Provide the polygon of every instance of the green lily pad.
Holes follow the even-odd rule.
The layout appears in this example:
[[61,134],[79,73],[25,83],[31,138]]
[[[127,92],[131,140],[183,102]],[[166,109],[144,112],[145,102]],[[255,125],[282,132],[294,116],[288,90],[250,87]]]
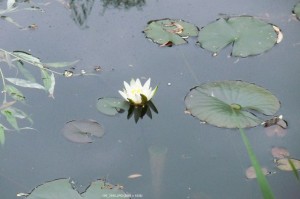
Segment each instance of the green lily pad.
[[41,185],[35,188],[26,198],[27,199],[41,199],[39,198],[48,199],[52,199],[56,198],[65,199],[69,198],[76,199],[82,199],[82,198],[79,193],[75,190],[74,189],[72,185],[70,184],[69,179],[59,179],[57,180],[51,181]]
[[154,42],[161,45],[162,46],[167,46],[178,45],[187,43],[186,39],[190,36],[197,36],[199,31],[198,27],[190,23],[181,20],[165,19],[162,19],[158,20],[153,20],[148,22],[148,26],[146,28],[143,32],[145,33],[146,37],[150,39]]
[[269,91],[257,85],[240,81],[224,81],[218,82],[206,83],[191,89],[185,98],[186,107],[188,112],[202,121],[203,121],[218,127],[233,128],[239,128],[254,127],[263,122],[263,120],[257,117],[254,113],[261,113],[265,115],[272,115],[276,113],[280,107],[280,103],[276,97]]
[[104,134],[104,130],[102,126],[97,122],[92,120],[73,120],[66,123],[62,131],[64,136],[69,140],[73,142],[80,143],[90,143],[93,141],[91,136],[101,138]]
[[80,195],[73,186],[70,182],[70,179],[59,179],[53,181],[47,182],[35,188],[30,194],[22,194],[23,196],[26,195],[26,199],[42,199],[40,198],[47,199],[98,199],[113,198],[117,198],[121,197],[124,198],[129,199],[129,194],[127,194],[122,190],[122,186],[118,185],[113,185],[106,182],[102,180],[98,180],[94,182],[92,182],[85,192]]
[[[257,55],[262,53],[272,48],[277,42],[279,33],[277,31],[279,28],[263,21],[259,19],[249,16],[241,16],[239,17],[221,18],[214,22],[202,28],[199,33],[198,41],[201,47],[212,52],[216,55],[225,47],[230,44],[233,44],[232,56],[241,57],[245,57],[253,55]],[[280,37],[283,35],[281,33]]]
[[125,101],[124,99],[116,98],[99,98],[97,104],[97,109],[102,113],[111,116],[113,116],[117,114],[128,110],[130,106],[129,102]]
[[299,21],[300,19],[300,2],[298,2],[295,6],[293,10],[293,12],[296,16]]

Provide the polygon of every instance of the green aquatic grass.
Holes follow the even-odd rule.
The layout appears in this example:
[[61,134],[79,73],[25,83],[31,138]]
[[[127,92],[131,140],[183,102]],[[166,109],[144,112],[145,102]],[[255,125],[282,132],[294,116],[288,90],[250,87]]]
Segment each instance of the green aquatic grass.
[[274,199],[275,197],[267,180],[265,176],[262,172],[262,169],[259,162],[256,157],[254,152],[248,139],[243,129],[241,128],[239,128],[240,134],[241,132],[242,139],[247,150],[251,163],[255,170],[257,178],[257,181],[262,193],[264,199]]

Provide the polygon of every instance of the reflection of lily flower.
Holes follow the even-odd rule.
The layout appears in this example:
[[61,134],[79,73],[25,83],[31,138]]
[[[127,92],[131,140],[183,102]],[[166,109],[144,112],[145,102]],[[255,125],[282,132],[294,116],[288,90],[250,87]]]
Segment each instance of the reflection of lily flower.
[[151,79],[149,78],[145,83],[142,87],[142,85],[139,79],[134,80],[133,78],[130,82],[130,86],[127,82],[124,81],[124,86],[126,87],[122,90],[124,91],[119,91],[119,92],[125,100],[130,102],[133,105],[143,105],[150,101],[151,99],[154,95],[158,87],[156,86],[153,91],[152,88],[150,86]]
[[145,104],[137,106],[132,104],[128,110],[127,120],[128,119],[129,119],[133,116],[136,123],[137,123],[139,119],[144,119],[142,118],[146,115],[150,118],[152,119],[152,112],[150,111],[153,111],[158,114],[158,111],[154,104],[153,105],[152,101],[149,101],[145,103]]

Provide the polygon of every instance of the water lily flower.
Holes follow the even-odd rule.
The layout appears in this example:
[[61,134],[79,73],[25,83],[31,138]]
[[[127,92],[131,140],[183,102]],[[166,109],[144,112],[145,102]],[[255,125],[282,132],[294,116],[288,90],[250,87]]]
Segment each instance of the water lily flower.
[[142,85],[139,79],[137,78],[136,80],[132,79],[128,85],[128,83],[124,81],[124,86],[126,87],[122,90],[124,91],[119,91],[119,92],[124,99],[134,105],[143,105],[149,101],[151,100],[151,99],[154,95],[158,87],[156,86],[152,91],[152,88],[150,86],[151,79],[149,78],[145,83],[142,87]]

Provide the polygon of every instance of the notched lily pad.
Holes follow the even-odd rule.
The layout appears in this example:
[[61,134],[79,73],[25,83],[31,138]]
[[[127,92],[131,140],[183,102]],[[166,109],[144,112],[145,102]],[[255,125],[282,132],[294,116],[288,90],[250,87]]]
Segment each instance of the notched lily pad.
[[93,136],[99,138],[103,136],[104,134],[104,130],[102,126],[98,123],[96,121],[90,120],[73,120],[68,122],[67,122],[62,130],[64,136],[69,140],[73,142],[80,143],[90,143],[93,141],[92,138]]
[[294,15],[295,13],[295,15],[299,21],[300,19],[300,2],[299,2],[294,6],[293,13]]
[[97,109],[102,113],[111,116],[113,116],[119,113],[121,113],[128,110],[130,106],[130,104],[126,101],[124,99],[116,98],[99,98],[97,104]]
[[233,45],[232,56],[241,57],[245,57],[253,55],[257,55],[262,53],[272,48],[275,44],[280,42],[282,39],[282,33],[278,27],[251,16],[238,16],[240,17],[221,18],[214,22],[202,28],[199,33],[198,40],[199,45],[203,48],[214,53],[212,54],[216,55],[224,48],[231,43]]
[[191,36],[197,36],[199,31],[198,27],[190,23],[186,22],[182,20],[166,19],[161,19],[157,20],[153,20],[148,22],[148,26],[146,28],[143,32],[145,33],[146,37],[150,39],[155,43],[160,44],[160,46],[166,46],[170,47],[174,45],[178,45],[187,43],[186,39]]
[[77,191],[74,187],[72,182],[71,184],[69,179],[58,179],[53,181],[47,182],[37,187],[29,194],[22,193],[16,194],[19,196],[26,196],[26,199],[42,199],[40,198],[47,199],[98,199],[113,198],[117,198],[121,197],[124,198],[129,199],[129,194],[127,194],[121,189],[124,188],[120,185],[113,185],[103,180],[98,180],[94,182],[88,187],[84,193],[80,194]]
[[185,98],[185,102],[187,111],[188,112],[202,121],[218,127],[233,128],[242,128],[253,127],[261,124],[262,120],[253,113],[260,113],[266,115],[272,115],[276,113],[280,107],[280,102],[271,92],[261,87],[254,84],[241,81],[222,81],[220,82],[214,82],[202,84],[191,89]]

